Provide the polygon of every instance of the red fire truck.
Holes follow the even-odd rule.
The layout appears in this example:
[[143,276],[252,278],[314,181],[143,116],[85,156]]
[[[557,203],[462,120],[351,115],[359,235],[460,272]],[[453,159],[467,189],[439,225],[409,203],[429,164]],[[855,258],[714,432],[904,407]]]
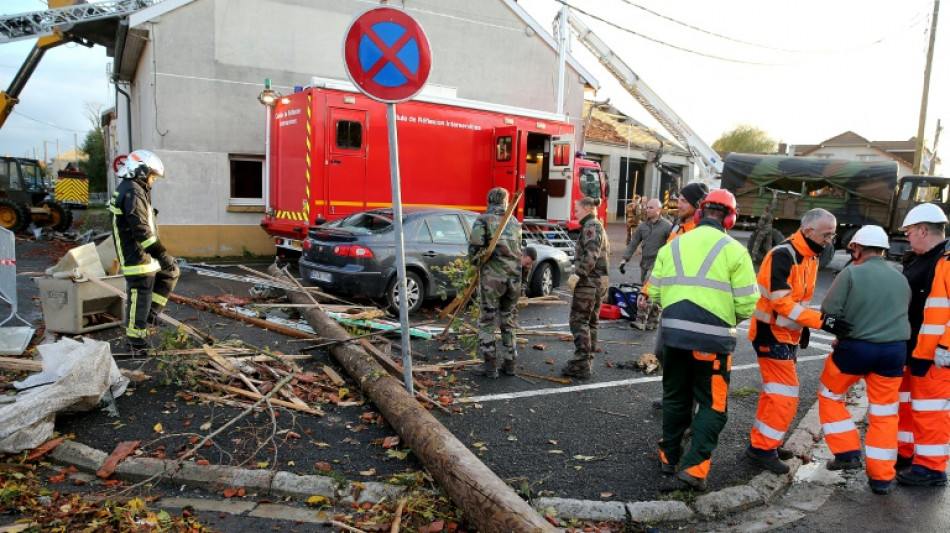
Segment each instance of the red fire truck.
[[[484,211],[488,190],[498,186],[525,193],[516,211],[517,219],[559,224],[571,231],[579,227],[573,213],[574,201],[584,196],[604,199],[599,216],[605,220],[608,188],[598,163],[581,158],[574,151],[574,127],[559,115],[448,97],[425,95],[396,106],[403,205],[445,207]],[[268,211],[260,226],[273,237],[278,248],[298,250],[310,226],[366,209],[392,205],[385,105],[366,97],[346,83],[314,80],[311,86],[281,98],[273,110],[269,148],[270,180],[264,196]]]

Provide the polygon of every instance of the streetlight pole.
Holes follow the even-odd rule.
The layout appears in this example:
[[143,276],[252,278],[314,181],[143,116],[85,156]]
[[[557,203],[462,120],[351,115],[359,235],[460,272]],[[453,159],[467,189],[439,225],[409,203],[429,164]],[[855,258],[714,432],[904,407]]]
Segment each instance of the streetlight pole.
[[270,212],[270,160],[269,156],[270,150],[272,113],[273,109],[281,95],[280,93],[271,88],[271,79],[266,77],[264,90],[260,93],[259,98],[260,103],[265,107],[266,122],[265,133],[265,155],[263,177],[264,181],[263,188],[263,196],[265,212],[265,216]]

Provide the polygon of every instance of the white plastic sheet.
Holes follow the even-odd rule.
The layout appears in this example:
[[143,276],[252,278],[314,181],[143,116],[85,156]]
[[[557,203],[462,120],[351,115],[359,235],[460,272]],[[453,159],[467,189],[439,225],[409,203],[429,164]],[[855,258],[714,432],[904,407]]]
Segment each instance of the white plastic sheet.
[[0,406],[0,453],[14,453],[37,447],[51,437],[54,427],[54,420],[57,413],[85,411],[96,407],[110,389],[115,398],[123,394],[129,382],[120,372],[112,356],[109,344],[84,338],[83,342],[67,339],[37,347],[43,364],[43,371],[13,384],[21,391],[16,397],[16,402]]

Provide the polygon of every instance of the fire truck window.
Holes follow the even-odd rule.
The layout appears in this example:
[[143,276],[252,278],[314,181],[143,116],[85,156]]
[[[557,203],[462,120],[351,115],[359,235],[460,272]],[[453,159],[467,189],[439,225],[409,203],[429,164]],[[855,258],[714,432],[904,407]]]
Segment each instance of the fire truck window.
[[580,189],[582,194],[587,197],[594,198],[601,198],[600,182],[599,177],[597,172],[591,169],[582,169],[580,173]]
[[434,243],[445,244],[463,244],[467,243],[467,239],[465,231],[461,221],[457,215],[451,214],[445,214],[431,216],[427,218],[426,223]]
[[496,161],[510,161],[512,157],[512,136],[497,137],[496,144]]
[[347,149],[352,149],[356,150],[361,148],[362,144],[362,124],[357,121],[349,121],[341,120],[337,122],[336,133],[336,143],[338,148]]
[[249,156],[231,156],[230,161],[230,205],[263,205],[263,168],[264,162],[263,157]]

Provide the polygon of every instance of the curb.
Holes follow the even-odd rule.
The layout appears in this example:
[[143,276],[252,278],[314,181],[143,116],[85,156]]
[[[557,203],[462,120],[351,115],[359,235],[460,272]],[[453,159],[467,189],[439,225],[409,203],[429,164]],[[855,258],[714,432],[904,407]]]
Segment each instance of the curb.
[[[757,475],[746,484],[733,486],[699,496],[690,504],[676,500],[660,500],[636,502],[582,500],[552,497],[539,497],[530,502],[535,509],[544,514],[563,519],[649,523],[716,519],[722,516],[771,503],[790,486],[803,463],[802,457],[807,457],[821,439],[821,427],[816,400],[787,440],[786,445],[797,457],[787,462],[791,468],[788,474],[780,475],[765,471]],[[198,465],[192,461],[182,461],[176,470],[176,461],[143,457],[121,461],[115,471],[114,478],[137,482],[159,476],[156,481],[216,491],[242,488],[305,502],[311,496],[322,496],[339,505],[368,502],[375,503],[384,498],[398,499],[411,490],[407,487],[375,482],[348,482],[341,484],[326,476],[298,474],[285,471],[255,470],[219,465]],[[64,441],[48,455],[56,463],[75,466],[78,470],[94,474],[108,458],[106,453],[86,445],[72,441]],[[863,382],[852,389],[856,396],[848,407],[854,419],[862,420],[868,407]]]

